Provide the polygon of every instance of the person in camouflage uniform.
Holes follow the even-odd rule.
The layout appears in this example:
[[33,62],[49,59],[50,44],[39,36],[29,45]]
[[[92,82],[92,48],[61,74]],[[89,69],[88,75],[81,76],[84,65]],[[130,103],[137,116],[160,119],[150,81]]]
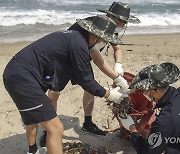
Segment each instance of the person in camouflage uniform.
[[138,90],[142,91],[144,96],[151,102],[156,102],[155,108],[161,108],[160,112],[156,119],[153,123],[149,135],[145,138],[148,140],[143,140],[139,133],[137,131],[133,120],[129,115],[127,119],[121,119],[121,122],[124,127],[131,132],[131,138],[133,145],[136,150],[138,154],[146,154],[150,153],[157,154],[161,154],[163,151],[166,154],[179,154],[180,152],[180,137],[180,88],[176,88],[169,85],[179,80],[180,76],[180,72],[179,68],[175,65],[171,63],[163,63],[159,65],[151,65],[141,70],[134,78],[130,84],[129,88],[131,89]]

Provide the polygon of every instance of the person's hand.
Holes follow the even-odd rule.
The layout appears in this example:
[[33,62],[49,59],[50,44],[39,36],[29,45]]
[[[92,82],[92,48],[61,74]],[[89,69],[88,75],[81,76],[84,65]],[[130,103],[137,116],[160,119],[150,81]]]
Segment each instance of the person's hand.
[[119,93],[120,87],[117,87],[113,89],[110,89],[110,94],[107,98],[107,100],[112,101],[116,103],[120,103],[125,97],[128,97],[128,95],[120,93],[120,91]]
[[123,76],[124,72],[122,66],[123,65],[119,63],[115,63],[114,67],[114,71],[121,76]]
[[127,115],[127,118],[125,119],[120,118],[120,121],[122,125],[126,130],[130,131],[130,126],[134,125],[135,124],[133,120],[130,115]]
[[113,80],[115,85],[118,87],[120,87],[122,92],[126,92],[128,88],[129,87],[127,82],[123,77],[119,75],[118,77],[117,77]]

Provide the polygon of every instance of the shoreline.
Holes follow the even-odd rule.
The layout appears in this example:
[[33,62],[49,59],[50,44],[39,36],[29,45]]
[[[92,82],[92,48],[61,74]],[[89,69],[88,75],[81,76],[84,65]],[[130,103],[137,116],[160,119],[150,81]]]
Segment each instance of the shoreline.
[[[147,38],[154,39],[154,38],[158,40],[159,41],[166,39],[166,42],[168,42],[168,38],[173,40],[175,40],[171,42],[174,44],[179,38],[180,40],[180,32],[178,33],[169,33],[145,34],[125,34],[122,39],[123,44],[122,46],[121,44],[122,48],[127,47],[133,47],[131,48],[138,46],[143,46],[147,45],[147,46],[151,44],[152,43],[151,39],[149,42],[147,39]],[[35,41],[35,40],[33,41],[21,41],[9,43],[1,43],[0,41],[0,47],[1,45],[0,52],[0,56],[5,55],[9,55],[14,54],[29,44]],[[168,44],[165,43],[166,47]],[[178,54],[179,53],[175,51],[175,53],[176,53]],[[40,38],[39,36],[38,40]],[[152,42],[155,43],[157,42]]]
[[[52,32],[58,31],[62,31],[66,30],[69,26],[65,28],[60,27],[56,26],[54,28],[50,26],[48,27],[50,28],[46,27],[42,30],[39,30],[35,28],[23,29],[17,29],[17,30],[12,28],[12,31],[11,29],[7,30],[7,28],[1,35],[0,33],[1,42],[0,40],[0,45],[5,44],[13,44],[21,42],[32,42]],[[148,35],[153,35],[176,34],[180,34],[180,26],[173,26],[157,28],[159,27],[146,27],[132,26],[128,26],[125,32],[125,36],[129,36]],[[11,31],[13,32],[8,32]],[[10,28],[9,26],[8,28]],[[2,30],[3,32],[3,29]],[[22,32],[19,32],[20,31]]]

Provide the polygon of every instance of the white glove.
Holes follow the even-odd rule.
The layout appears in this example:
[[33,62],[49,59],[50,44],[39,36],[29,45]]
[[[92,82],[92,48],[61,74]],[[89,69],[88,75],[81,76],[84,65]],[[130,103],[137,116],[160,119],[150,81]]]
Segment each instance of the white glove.
[[115,63],[114,67],[114,71],[118,74],[122,76],[123,76],[124,72],[122,66],[123,65],[119,63]]
[[120,91],[119,93],[120,87],[116,87],[116,88],[110,90],[110,94],[108,98],[107,96],[107,100],[112,101],[116,103],[120,103],[125,97],[127,97],[129,96],[125,94],[121,94]]
[[127,115],[127,119],[124,119],[120,118],[121,123],[124,128],[129,131],[130,131],[129,127],[134,124],[134,122],[130,115]]
[[123,77],[119,75],[119,76],[114,79],[114,82],[116,86],[121,88],[121,92],[126,92],[128,88],[129,87],[127,82]]

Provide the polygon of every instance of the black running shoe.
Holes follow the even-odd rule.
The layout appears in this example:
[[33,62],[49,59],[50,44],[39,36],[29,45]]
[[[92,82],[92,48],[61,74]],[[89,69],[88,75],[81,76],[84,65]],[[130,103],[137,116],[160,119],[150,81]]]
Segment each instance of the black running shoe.
[[45,131],[43,131],[43,135],[41,136],[40,143],[41,148],[42,147],[46,147],[46,140],[47,132]]
[[100,129],[93,123],[87,124],[83,123],[82,131],[83,129],[83,131],[91,133],[97,135],[105,136],[106,134],[106,132]]

